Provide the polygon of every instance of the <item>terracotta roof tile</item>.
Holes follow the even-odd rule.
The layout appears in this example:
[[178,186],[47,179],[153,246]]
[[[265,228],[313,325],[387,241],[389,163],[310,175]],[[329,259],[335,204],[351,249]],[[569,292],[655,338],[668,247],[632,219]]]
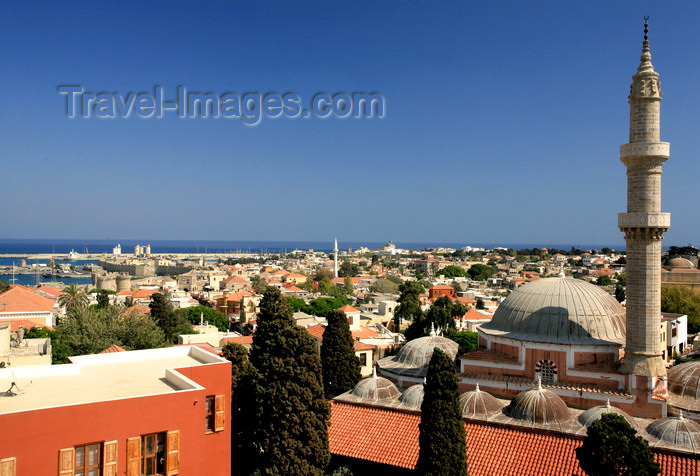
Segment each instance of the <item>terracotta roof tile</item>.
[[125,349],[124,349],[119,346],[115,344],[100,352],[100,354],[108,353],[121,352],[125,352]]
[[[409,414],[381,408],[370,408],[333,402],[331,418],[329,429],[329,441],[331,453],[409,469],[415,469],[418,454],[418,441],[420,416],[416,414]],[[378,435],[381,435],[381,444],[378,444]]]
[[[10,324],[10,328],[11,332],[17,332],[21,325],[25,330],[29,330],[33,327],[39,327],[48,329],[53,331],[53,328],[45,325],[45,319],[41,318],[34,319],[13,319],[9,320]],[[0,323],[5,322],[9,322],[6,320],[2,320]]]
[[338,310],[347,313],[354,313],[361,312],[360,310],[348,304],[349,305],[345,305],[337,309]]
[[11,288],[0,295],[0,313],[35,312],[40,312],[53,311],[55,304],[53,300],[40,296],[32,292],[29,288],[19,285],[12,285]]
[[[538,476],[585,475],[579,465],[575,451],[582,443],[582,437],[569,436],[523,428],[513,428],[482,422],[466,421],[468,468],[470,476]],[[330,451],[334,454],[410,469],[415,469],[419,451],[418,443],[420,414],[378,407],[362,406],[337,402],[332,402],[332,410],[329,432]],[[655,459],[662,467],[661,476],[697,476],[700,472],[700,460],[696,456],[656,452]],[[381,437],[381,444],[376,443]]]

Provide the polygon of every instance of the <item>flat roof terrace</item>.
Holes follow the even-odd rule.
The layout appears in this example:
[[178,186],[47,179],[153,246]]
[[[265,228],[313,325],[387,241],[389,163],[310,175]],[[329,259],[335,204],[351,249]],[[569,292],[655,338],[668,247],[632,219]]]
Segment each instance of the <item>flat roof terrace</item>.
[[220,357],[193,346],[180,346],[175,347],[71,357],[71,364],[26,366],[0,369],[0,415],[8,413],[134,397],[162,394],[204,388],[173,369],[227,362]]

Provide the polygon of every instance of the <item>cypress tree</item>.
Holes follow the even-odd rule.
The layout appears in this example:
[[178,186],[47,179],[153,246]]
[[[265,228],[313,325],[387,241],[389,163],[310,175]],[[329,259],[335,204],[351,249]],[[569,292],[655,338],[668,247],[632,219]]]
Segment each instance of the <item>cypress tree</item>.
[[617,475],[653,476],[660,473],[660,466],[654,462],[652,453],[646,441],[635,433],[637,433],[622,416],[614,413],[607,413],[602,415],[600,419],[591,424],[583,441],[583,445],[576,450],[577,458],[582,469],[590,476]]
[[327,317],[328,324],[324,332],[320,353],[321,358],[325,398],[330,399],[352,389],[361,378],[360,366],[354,351],[353,339],[345,312],[334,310],[329,313]]
[[258,459],[258,448],[256,444],[256,429],[259,415],[257,400],[259,392],[258,372],[249,361],[247,350],[242,345],[234,343],[227,343],[222,349],[223,356],[232,363],[232,396],[231,407],[232,411],[231,434],[231,459],[232,476],[248,476],[254,473],[257,467]]
[[321,476],[330,460],[328,440],[327,422],[330,417],[330,407],[323,397],[323,387],[321,379],[321,364],[317,344],[308,332],[294,323],[290,308],[278,289],[268,288],[264,293],[257,320],[258,326],[253,338],[250,360],[259,373],[259,423],[256,438],[260,453],[258,469],[262,475]]
[[452,360],[440,348],[435,348],[430,362],[426,380],[423,402],[421,408],[421,421],[419,425],[419,457],[416,470],[419,474],[437,476],[467,476],[466,447],[466,433],[459,404],[459,394],[458,383]]

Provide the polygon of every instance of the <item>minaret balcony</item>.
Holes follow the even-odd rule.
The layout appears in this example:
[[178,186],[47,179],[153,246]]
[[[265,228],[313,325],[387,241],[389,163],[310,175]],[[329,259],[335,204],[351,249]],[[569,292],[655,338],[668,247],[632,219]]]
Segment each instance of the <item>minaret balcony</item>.
[[632,213],[618,213],[618,228],[670,228],[670,213],[656,213],[634,212]]
[[620,158],[623,159],[629,157],[640,157],[651,156],[668,158],[670,155],[670,143],[666,142],[652,142],[648,143],[630,143],[620,146]]

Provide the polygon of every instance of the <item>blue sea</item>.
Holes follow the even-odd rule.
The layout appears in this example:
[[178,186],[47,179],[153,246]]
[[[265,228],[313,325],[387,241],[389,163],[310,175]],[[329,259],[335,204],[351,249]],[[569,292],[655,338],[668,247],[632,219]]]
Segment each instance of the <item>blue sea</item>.
[[[213,241],[106,239],[102,240],[57,239],[0,239],[0,255],[10,254],[21,256],[12,258],[0,257],[0,266],[19,265],[22,258],[38,254],[66,254],[73,250],[79,253],[88,253],[92,255],[111,254],[114,246],[120,243],[123,253],[132,253],[135,245],[151,245],[152,254],[197,253],[241,253],[268,254],[287,253],[296,250],[312,250],[330,253],[333,248],[333,240],[321,241]],[[458,242],[445,243],[429,242],[404,242],[396,241],[395,245],[400,248],[420,251],[429,248],[441,247],[458,249],[468,246],[490,249],[500,247],[520,249],[545,247],[567,250],[573,246],[585,250],[601,249],[605,247],[624,251],[624,244],[609,245],[533,243],[480,243]],[[14,275],[15,284],[31,285],[51,281],[53,278],[33,275]],[[339,242],[339,249],[344,250],[364,247],[374,250],[386,242]],[[91,278],[55,278],[64,283],[87,284],[91,282]],[[28,258],[26,264],[41,263],[48,265],[46,271],[50,270],[48,260],[39,260]],[[69,261],[74,265],[79,266],[85,263],[96,263],[96,259],[85,261]],[[0,274],[0,280],[11,282],[13,276]]]
[[[115,245],[120,244],[123,252],[131,254],[135,245],[150,245],[153,254],[183,253],[261,253],[270,254],[312,249],[316,251],[331,252],[333,247],[333,240],[319,241],[235,241],[151,240],[115,239],[93,240],[67,239],[0,239],[0,254],[66,254],[72,250],[81,253],[99,254],[110,253]],[[560,244],[543,242],[539,243],[487,243],[453,242],[444,243],[427,241],[419,242],[405,242],[397,241],[393,243],[399,248],[410,249],[419,251],[427,248],[442,247],[459,249],[468,246],[490,249],[501,247],[520,249],[546,247],[567,250],[573,246],[584,250],[601,249],[605,247],[624,251],[624,244]],[[366,247],[373,250],[385,244],[385,242],[370,241],[362,242],[347,242],[339,241],[339,249],[344,250],[350,248],[355,249]]]

